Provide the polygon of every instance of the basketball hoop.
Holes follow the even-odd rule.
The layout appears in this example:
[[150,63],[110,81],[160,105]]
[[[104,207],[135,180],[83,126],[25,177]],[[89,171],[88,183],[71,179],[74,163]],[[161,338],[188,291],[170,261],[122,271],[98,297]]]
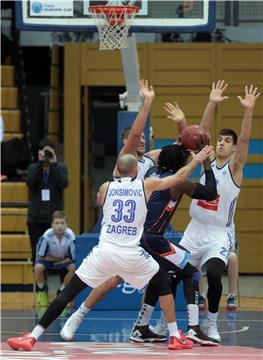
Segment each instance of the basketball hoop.
[[100,45],[100,50],[112,50],[124,48],[128,48],[127,38],[129,29],[136,14],[139,10],[139,8],[135,6],[117,6],[95,5],[89,7],[89,12],[91,13],[97,27],[99,33]]

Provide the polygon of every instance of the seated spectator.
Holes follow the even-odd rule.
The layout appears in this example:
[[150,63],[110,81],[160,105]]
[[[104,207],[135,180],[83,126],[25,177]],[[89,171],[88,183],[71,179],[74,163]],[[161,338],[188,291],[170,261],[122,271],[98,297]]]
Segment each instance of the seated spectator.
[[53,215],[53,220],[50,229],[46,230],[42,237],[39,240],[37,248],[37,256],[36,263],[34,267],[34,274],[37,285],[38,293],[38,301],[41,306],[48,306],[48,297],[46,279],[46,271],[50,269],[61,272],[65,271],[66,273],[61,285],[57,293],[63,290],[68,283],[69,283],[75,272],[75,244],[74,246],[75,236],[72,230],[68,226],[67,217],[64,211],[55,211]]

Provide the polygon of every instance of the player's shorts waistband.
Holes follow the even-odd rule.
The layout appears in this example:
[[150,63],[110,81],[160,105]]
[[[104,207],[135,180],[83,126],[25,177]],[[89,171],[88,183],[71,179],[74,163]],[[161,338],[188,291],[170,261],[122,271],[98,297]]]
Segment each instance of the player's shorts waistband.
[[223,232],[223,231],[227,233],[229,232],[229,228],[228,228],[225,226],[220,226],[212,224],[199,222],[199,221],[192,219],[189,224],[199,228],[201,230],[219,231]]

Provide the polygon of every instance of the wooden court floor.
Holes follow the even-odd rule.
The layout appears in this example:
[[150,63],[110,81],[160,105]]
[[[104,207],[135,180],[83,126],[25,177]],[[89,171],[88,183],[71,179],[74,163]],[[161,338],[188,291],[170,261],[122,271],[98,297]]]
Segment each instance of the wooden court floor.
[[[135,319],[137,315],[137,311],[93,311],[89,313],[80,326],[72,342],[63,342],[59,335],[59,333],[67,318],[67,313],[60,317],[52,323],[45,333],[35,345],[32,352],[16,351],[11,350],[5,342],[8,337],[18,336],[22,330],[30,331],[37,323],[43,312],[24,309],[20,310],[11,309],[2,311],[1,348],[1,357],[6,360],[20,360],[24,359],[45,360],[76,360],[87,359],[98,360],[107,359],[118,360],[122,359],[129,360],[168,360],[172,359],[179,360],[204,360],[208,359],[215,360],[258,360],[263,358],[263,348],[262,335],[263,323],[262,312],[256,311],[246,311],[240,310],[234,313],[227,312],[222,309],[219,315],[218,327],[223,343],[217,347],[202,347],[196,344],[191,350],[169,351],[166,344],[135,344],[129,342],[129,336]],[[177,320],[180,328],[185,332],[187,321],[187,313],[182,311],[177,313]],[[151,322],[154,326],[160,315],[159,311],[155,312]],[[200,324],[202,324],[204,313],[200,317]]]
[[[1,310],[8,309],[31,309],[33,304],[33,296],[31,292],[5,292],[1,294]],[[240,303],[242,310],[247,311],[263,311],[263,297],[244,296],[240,296]],[[226,295],[223,295],[221,301],[220,306],[221,310],[225,308],[226,300]],[[50,301],[52,298],[52,293],[50,296]]]
[[[74,341],[69,343],[63,342],[59,335],[60,331],[72,310],[68,310],[55,320],[36,344],[32,352],[12,351],[5,342],[7,338],[17,336],[23,331],[30,331],[35,326],[45,310],[45,308],[32,309],[33,297],[31,292],[6,292],[1,294],[1,346],[0,357],[6,360],[20,360],[24,359],[45,360],[49,359],[72,360],[92,359],[97,360],[107,359],[111,360],[154,360],[169,359],[182,360],[204,360],[208,359],[215,360],[263,360],[263,305],[261,280],[257,278],[254,284],[250,280],[241,288],[240,307],[237,312],[226,312],[226,295],[222,296],[220,307],[218,326],[223,343],[217,348],[194,346],[192,350],[169,351],[166,344],[135,344],[129,342],[129,336],[138,311],[91,311],[86,317],[77,332]],[[185,332],[187,324],[187,315],[185,311],[176,312],[179,327]],[[155,311],[151,322],[154,326],[160,315],[159,311]],[[200,315],[200,325],[207,314],[203,311]]]

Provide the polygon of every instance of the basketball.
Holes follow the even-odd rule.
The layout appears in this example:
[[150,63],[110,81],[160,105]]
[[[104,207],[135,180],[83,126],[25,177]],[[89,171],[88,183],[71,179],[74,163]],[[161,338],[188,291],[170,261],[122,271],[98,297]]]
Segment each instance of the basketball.
[[198,125],[192,125],[187,127],[183,130],[183,131],[181,135],[181,140],[182,144],[185,149],[195,151],[199,149],[200,147],[201,142],[205,133],[204,129],[202,128]]

